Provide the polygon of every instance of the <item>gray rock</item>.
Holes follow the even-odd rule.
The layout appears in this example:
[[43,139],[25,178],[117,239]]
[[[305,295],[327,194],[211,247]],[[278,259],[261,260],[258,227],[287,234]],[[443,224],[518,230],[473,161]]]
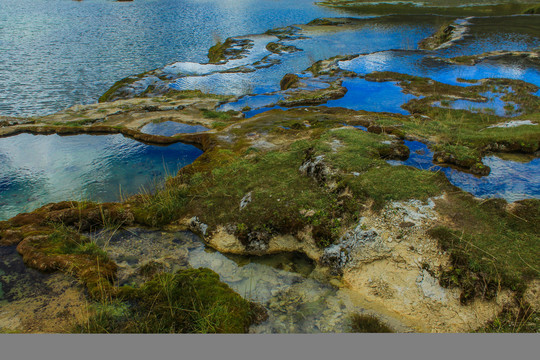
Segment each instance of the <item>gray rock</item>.
[[320,183],[326,182],[327,178],[331,173],[330,169],[325,165],[324,160],[324,155],[320,155],[313,158],[311,156],[306,159],[299,168],[300,173],[306,176],[313,178]]
[[194,232],[199,233],[205,236],[207,235],[208,225],[201,222],[198,217],[194,217],[190,219],[190,229]]
[[416,282],[418,286],[426,297],[439,302],[444,303],[447,301],[447,297],[446,292],[439,284],[438,280],[432,276],[429,272],[424,269],[422,273],[417,278]]
[[334,273],[341,273],[345,267],[349,266],[356,257],[358,249],[370,243],[374,243],[377,239],[378,234],[373,230],[363,230],[361,224],[354,229],[350,231],[343,236],[337,244],[332,245],[325,249],[321,261],[322,264],[330,267]]
[[252,200],[252,192],[250,191],[241,199],[240,206],[240,210],[241,210],[247,206]]

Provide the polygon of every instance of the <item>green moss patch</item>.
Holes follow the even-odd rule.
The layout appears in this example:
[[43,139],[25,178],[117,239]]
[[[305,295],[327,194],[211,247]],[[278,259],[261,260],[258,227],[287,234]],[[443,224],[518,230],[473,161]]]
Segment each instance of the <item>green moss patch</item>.
[[356,333],[393,333],[392,329],[377,318],[369,315],[353,314],[351,318],[351,332]]
[[423,40],[419,44],[419,48],[422,49],[432,50],[451,40],[455,29],[454,25],[450,23],[447,23],[442,26],[439,29],[436,33],[429,37]]
[[246,39],[240,39],[228,38],[223,42],[218,41],[214,46],[209,49],[208,53],[209,63],[218,63],[224,60],[235,59],[241,58],[246,51],[253,46],[253,41]]
[[538,6],[534,6],[527,9],[522,13],[526,14],[540,14],[540,5],[536,5]]
[[537,310],[536,312],[528,303],[522,302],[516,307],[505,306],[496,318],[488,323],[487,325],[477,330],[476,332],[485,333],[536,333],[540,332],[540,315]]
[[[343,172],[342,185],[351,189],[355,196],[364,202],[372,200],[377,208],[382,208],[386,202],[406,200],[414,198],[423,200],[440,193],[449,186],[444,175],[427,171],[418,170],[410,167],[402,166],[395,167],[388,164],[379,156],[392,146],[384,142],[388,140],[388,136],[368,133],[358,130],[344,129],[342,130],[332,131],[326,136],[339,141],[341,146],[335,152],[331,152],[328,157],[330,164]],[[321,149],[330,145],[322,145]],[[332,143],[328,140],[325,144]]]
[[211,119],[217,119],[222,121],[226,121],[231,120],[232,116],[230,112],[223,112],[211,110],[203,109],[201,111],[204,118]]
[[87,287],[90,295],[94,298],[99,299],[108,296],[112,289],[112,284],[116,276],[116,264],[109,260],[105,252],[87,238],[74,231],[60,225],[48,235],[26,237],[17,247],[17,251],[23,256],[25,263],[42,271],[52,271],[59,270],[73,275],[82,281]]
[[430,229],[430,234],[439,241],[441,248],[449,253],[452,264],[450,269],[443,271],[440,284],[450,287],[455,286],[462,288],[461,301],[465,303],[476,297],[493,298],[502,287],[523,293],[529,280],[539,277],[539,270],[537,265],[540,261],[540,200],[525,200],[514,203],[508,211],[506,201],[498,199],[478,201],[468,194],[462,193],[451,193],[447,201],[438,201],[437,210],[452,221],[452,227],[441,226]]
[[140,74],[142,75],[132,76],[128,77],[120,80],[114,83],[112,87],[107,90],[97,101],[101,103],[106,102],[113,100],[114,100],[115,95],[116,96],[120,89],[127,85],[132,84],[142,78],[144,74]]
[[219,280],[219,275],[208,269],[196,269],[182,270],[174,274],[164,273],[159,273],[139,288],[125,286],[120,288],[117,300],[94,307],[95,313],[86,325],[78,327],[77,332],[102,333],[245,333],[255,318],[257,312],[251,303],[245,300],[228,286]]

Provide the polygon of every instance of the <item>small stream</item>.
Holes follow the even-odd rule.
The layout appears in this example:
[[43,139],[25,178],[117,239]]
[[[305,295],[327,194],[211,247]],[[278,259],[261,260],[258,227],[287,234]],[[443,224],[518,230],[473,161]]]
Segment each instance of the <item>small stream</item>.
[[[131,228],[113,234],[107,233],[93,235],[95,241],[104,245],[110,257],[119,264],[119,284],[133,284],[142,283],[137,269],[142,265],[152,261],[162,264],[164,271],[176,271],[180,269],[206,267],[218,273],[221,279],[243,297],[261,304],[267,309],[269,317],[264,323],[250,327],[250,333],[300,333],[345,332],[350,331],[350,314],[355,313],[375,313],[364,308],[350,296],[347,289],[338,287],[339,281],[331,278],[304,255],[293,253],[287,253],[258,257],[250,257],[234,255],[224,255],[214,250],[206,248],[200,238],[190,232],[153,231],[135,228]],[[411,331],[397,320],[379,315],[385,321],[400,331]]]

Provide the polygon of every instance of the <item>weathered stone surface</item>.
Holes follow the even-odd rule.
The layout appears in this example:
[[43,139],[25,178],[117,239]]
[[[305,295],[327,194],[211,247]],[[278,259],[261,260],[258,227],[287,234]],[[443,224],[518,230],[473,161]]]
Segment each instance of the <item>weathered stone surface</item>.
[[244,209],[252,200],[252,192],[248,192],[241,200],[240,205],[240,210]]
[[192,231],[198,234],[201,234],[203,237],[207,235],[208,227],[208,225],[201,222],[198,217],[194,217],[189,220],[189,226]]
[[338,243],[330,246],[325,249],[321,259],[321,263],[330,267],[334,273],[341,273],[345,267],[353,266],[356,262],[375,259],[380,257],[385,251],[380,249],[382,244],[376,240],[378,235],[374,230],[363,230],[361,223],[355,228],[347,233],[340,239]]
[[447,302],[447,297],[446,290],[441,287],[438,280],[432,276],[429,272],[424,269],[417,279],[417,284],[422,291],[424,296],[436,301],[443,303]]

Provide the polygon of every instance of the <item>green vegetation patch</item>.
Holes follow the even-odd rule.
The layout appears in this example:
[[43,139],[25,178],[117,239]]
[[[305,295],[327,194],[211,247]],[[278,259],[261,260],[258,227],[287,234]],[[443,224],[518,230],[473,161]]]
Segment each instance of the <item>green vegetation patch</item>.
[[496,124],[507,122],[508,118],[501,117],[488,113],[478,113],[465,110],[449,109],[432,105],[438,101],[443,105],[448,105],[457,98],[472,100],[481,102],[486,100],[481,94],[487,92],[503,93],[502,100],[517,104],[523,113],[522,117],[536,121],[540,107],[540,98],[532,94],[538,90],[537,86],[519,80],[503,79],[485,79],[474,85],[465,87],[445,84],[426,78],[390,72],[377,72],[366,75],[366,81],[399,81],[399,85],[407,92],[424,96],[420,99],[413,99],[402,107],[416,115],[411,117],[394,118],[395,125],[399,127],[402,134],[412,134],[435,143],[432,149],[436,151],[435,161],[451,164],[480,175],[489,174],[489,169],[480,161],[487,152],[494,151],[533,153],[540,148],[540,126],[522,126],[510,128],[490,127]]
[[137,196],[137,206],[132,210],[136,221],[141,224],[147,225],[153,227],[169,223],[177,218],[178,214],[183,210],[188,201],[188,190],[186,186],[175,186],[166,183],[165,185],[158,185],[151,192],[147,191]]
[[73,275],[78,278],[86,285],[91,296],[98,299],[108,295],[112,288],[112,283],[116,277],[116,264],[110,260],[105,252],[89,239],[64,226],[57,226],[49,235],[33,236],[27,237],[18,245],[17,250],[23,257],[24,262],[42,271],[52,271],[59,270]]
[[202,114],[204,118],[211,119],[216,119],[222,121],[227,121],[231,120],[232,116],[230,112],[225,112],[210,110],[205,109],[201,109]]
[[485,333],[540,333],[540,314],[528,304],[524,302],[522,302],[516,307],[505,306],[499,315],[485,326],[477,330],[476,332]]
[[[275,134],[290,142],[278,149],[266,151],[250,146],[246,139],[238,140],[232,148],[217,147],[209,150],[163,189],[148,197],[148,202],[164,198],[172,205],[164,210],[165,216],[154,216],[159,212],[146,210],[149,222],[155,225],[168,222],[172,219],[195,215],[213,231],[219,225],[227,226],[248,247],[254,242],[267,243],[271,236],[281,234],[295,235],[307,226],[312,226],[314,239],[322,247],[328,246],[340,236],[342,231],[356,221],[363,204],[373,201],[380,208],[388,201],[416,198],[423,199],[441,193],[448,183],[443,175],[402,166],[392,167],[383,160],[393,154],[395,148],[404,147],[398,142],[390,142],[388,135],[367,133],[351,128],[327,131],[326,126],[335,126],[336,118],[329,117],[328,124],[317,120],[319,113],[303,120],[315,124],[310,127],[283,116],[280,123],[291,126],[291,130],[275,129]],[[323,157],[321,164],[314,164],[308,174],[299,170],[303,165],[313,163],[319,155]],[[263,128],[272,125],[261,120]],[[242,199],[250,198],[241,208]],[[305,139],[295,141],[291,139],[299,136]],[[241,131],[253,131],[251,126]],[[167,195],[176,192],[182,195]]]
[[540,14],[540,5],[536,5],[536,6],[531,7],[524,11],[523,13],[526,14]]
[[90,125],[96,122],[98,120],[94,119],[83,119],[81,120],[72,121],[64,122],[53,122],[52,125],[61,126],[76,127]]
[[374,316],[369,315],[353,314],[351,317],[351,332],[356,333],[393,333],[392,329]]
[[4,296],[3,286],[2,282],[2,280],[3,282],[2,277],[5,273],[0,269],[0,301],[3,300]]
[[[424,200],[430,197],[441,193],[448,185],[446,178],[442,174],[419,170],[405,166],[391,166],[379,155],[388,153],[388,149],[394,146],[384,142],[388,140],[388,135],[367,133],[359,130],[343,129],[329,132],[326,136],[338,141],[341,146],[337,148],[335,152],[329,152],[328,159],[330,164],[343,172],[342,185],[351,189],[356,198],[360,199],[364,202],[372,199],[375,203],[375,208],[382,208],[386,202],[406,200],[414,198]],[[326,150],[331,142],[329,141],[319,146],[319,150]]]
[[219,41],[213,46],[209,49],[208,53],[209,63],[218,63],[224,60],[234,59],[241,58],[247,49],[253,47],[253,41],[248,39],[240,39],[228,38],[223,42]]
[[127,85],[132,84],[137,81],[141,79],[144,75],[145,74],[139,74],[141,75],[130,76],[120,80],[114,83],[112,87],[107,90],[98,100],[99,103],[107,102],[113,100],[114,97],[121,88]]
[[219,280],[219,275],[209,269],[200,268],[179,271],[173,274],[167,273],[159,273],[140,287],[136,288],[127,286],[120,288],[117,299],[94,307],[95,313],[86,324],[77,328],[77,332],[96,333],[245,333],[255,318],[257,311],[251,303],[245,300],[228,286]]
[[429,37],[423,40],[419,44],[419,48],[422,49],[432,50],[447,42],[451,40],[455,27],[452,23],[447,23],[442,26],[439,29],[436,33]]
[[[267,241],[272,234],[294,234],[310,223],[316,227],[317,238],[325,243],[329,242],[331,238],[336,236],[342,222],[347,205],[333,194],[318,186],[313,179],[301,175],[299,169],[306,156],[306,152],[312,144],[308,141],[297,141],[285,150],[260,153],[256,150],[246,149],[244,154],[252,156],[238,157],[229,150],[219,150],[213,155],[214,161],[222,160],[217,167],[212,167],[203,173],[195,174],[190,180],[196,201],[190,203],[192,213],[200,214],[201,221],[213,226],[221,224],[236,224],[236,234],[240,239],[249,242],[251,236],[258,233]],[[250,192],[252,201],[240,210],[240,200]],[[315,214],[309,217],[302,214],[311,209]]]
[[200,90],[179,90],[171,89],[164,95],[166,98],[170,98],[178,100],[184,99],[201,98],[207,98],[220,100],[222,101],[230,99],[233,96],[227,95],[222,95],[207,93],[205,93]]
[[506,201],[499,199],[492,199],[479,202],[467,193],[449,193],[449,200],[437,202],[437,210],[452,221],[452,227],[440,226],[430,229],[430,235],[437,239],[441,248],[449,253],[452,265],[450,269],[443,271],[440,278],[441,284],[448,287],[457,286],[462,289],[461,302],[465,303],[476,297],[491,299],[503,288],[510,289],[522,294],[528,281],[538,277],[539,271],[537,266],[540,262],[540,200],[524,200],[514,203],[508,211]]
[[522,14],[537,14],[538,7],[531,8],[531,4],[522,4],[516,3],[481,5],[457,6],[428,6],[409,3],[366,3],[362,1],[340,0],[330,0],[316,3],[319,5],[335,8],[354,14],[370,14],[379,15],[396,14],[403,15],[408,14],[412,15],[427,14],[433,14],[453,16],[496,16]]

